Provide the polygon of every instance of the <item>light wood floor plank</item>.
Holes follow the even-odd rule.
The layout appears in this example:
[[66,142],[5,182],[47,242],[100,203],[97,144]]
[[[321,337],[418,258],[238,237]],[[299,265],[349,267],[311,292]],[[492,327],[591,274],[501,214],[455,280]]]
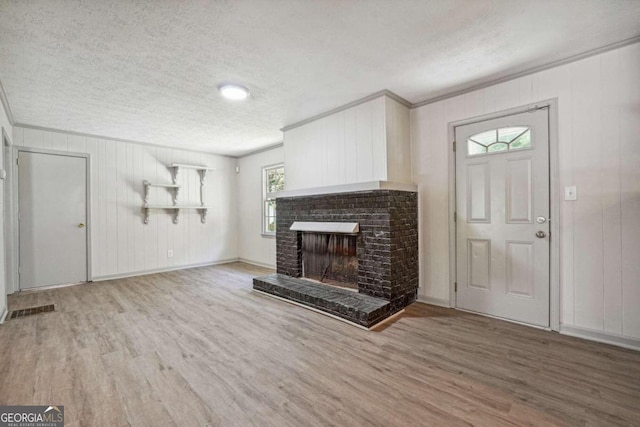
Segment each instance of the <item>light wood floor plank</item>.
[[444,425],[449,426],[640,425],[640,353],[461,312],[419,304],[410,305],[402,316],[374,331],[365,331],[328,317],[251,291],[251,277],[269,272],[265,269],[237,263],[11,295],[9,301],[11,310],[55,303],[56,312],[7,321],[0,329],[0,404],[63,404],[68,426],[207,426],[343,426]]

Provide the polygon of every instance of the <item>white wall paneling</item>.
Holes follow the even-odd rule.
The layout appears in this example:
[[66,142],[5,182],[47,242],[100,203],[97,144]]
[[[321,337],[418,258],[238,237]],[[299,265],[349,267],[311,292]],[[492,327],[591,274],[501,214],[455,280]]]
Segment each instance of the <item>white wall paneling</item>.
[[604,313],[603,300],[604,292],[603,259],[603,244],[602,175],[601,152],[607,145],[602,139],[603,130],[601,121],[602,101],[602,90],[601,57],[595,56],[572,65],[571,84],[573,147],[572,154],[574,163],[572,184],[576,184],[580,192],[578,199],[573,203],[574,251],[574,325],[592,329],[604,329]]
[[576,184],[579,198],[575,201],[564,201],[558,196],[553,200],[560,205],[560,218],[551,219],[560,222],[560,246],[560,321],[562,325],[631,338],[640,338],[640,179],[640,124],[638,108],[640,102],[640,44],[634,44],[615,50],[420,107],[411,111],[411,140],[413,178],[419,189],[420,216],[421,286],[420,299],[448,300],[449,296],[450,270],[448,199],[449,185],[448,152],[451,148],[447,132],[448,124],[478,116],[554,98],[558,99],[559,188]]
[[[271,236],[262,236],[262,169],[266,166],[283,163],[284,157],[284,150],[281,146],[270,150],[261,152],[238,159],[239,172],[237,176],[238,230],[238,253],[241,260],[256,264],[275,268],[276,260],[276,253],[275,238]],[[285,165],[285,182],[289,181],[289,172],[288,165]]]
[[[92,253],[91,261],[93,278],[120,276],[237,259],[236,220],[236,188],[235,159],[227,157],[76,135],[16,126],[13,130],[15,146],[48,148],[52,150],[90,153],[92,197],[91,201]],[[171,172],[167,165],[172,163],[201,164],[217,169],[208,173],[204,197],[210,208],[207,214],[207,222],[203,224],[200,215],[194,210],[182,210],[179,224],[173,224],[171,215],[163,211],[152,210],[150,224],[143,224],[144,179],[156,183],[172,183]],[[182,170],[179,179],[181,204],[200,204],[200,180],[197,170]],[[154,188],[151,193],[152,200],[168,205],[172,203],[170,194],[163,188]],[[168,250],[173,250],[173,257],[168,258]]]
[[386,124],[386,136],[387,140],[386,149],[387,175],[387,180],[394,182],[407,183],[412,182],[411,169],[410,124],[410,112],[409,108],[393,99],[385,96]]
[[284,155],[287,168],[286,190],[293,190],[372,181],[391,181],[405,183],[411,183],[410,165],[409,108],[385,95],[285,131],[284,140]]
[[[609,310],[605,310],[605,314],[615,310],[617,304],[622,306],[622,334],[640,338],[640,142],[640,59],[640,43],[618,51],[618,59],[620,66],[617,76],[619,85],[618,98],[608,99],[606,113],[615,126],[620,126],[619,142],[620,146],[620,167],[616,168],[615,159],[603,165],[603,174],[616,173],[620,175],[619,200],[614,193],[605,200],[607,204],[603,206],[608,221],[605,230],[616,230],[615,206],[611,209],[612,200],[620,204],[620,258],[622,262],[621,277],[621,293],[616,286],[605,294]],[[608,239],[605,248],[605,260],[614,262],[611,266],[607,265],[604,270],[605,274],[616,268],[615,258],[618,254],[617,239]],[[610,135],[604,131],[602,143],[606,145]],[[611,183],[607,183],[606,189],[612,188]],[[609,323],[609,328],[615,328],[614,324]],[[616,77],[610,76],[608,81]]]

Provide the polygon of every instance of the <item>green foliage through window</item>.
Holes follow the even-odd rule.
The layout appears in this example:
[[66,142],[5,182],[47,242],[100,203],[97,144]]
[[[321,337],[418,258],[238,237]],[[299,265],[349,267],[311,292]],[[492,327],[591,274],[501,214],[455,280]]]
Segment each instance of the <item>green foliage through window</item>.
[[269,194],[276,192],[285,190],[285,175],[284,166],[280,165],[278,166],[264,168],[263,177],[263,233],[275,233],[276,229],[276,200]]
[[266,183],[267,193],[270,193],[284,190],[284,167],[277,167],[275,168],[265,169],[266,177]]
[[493,129],[473,135],[467,139],[467,143],[468,155],[473,156],[482,154],[502,152],[528,148],[531,148],[531,129],[525,126],[516,126],[497,129]]

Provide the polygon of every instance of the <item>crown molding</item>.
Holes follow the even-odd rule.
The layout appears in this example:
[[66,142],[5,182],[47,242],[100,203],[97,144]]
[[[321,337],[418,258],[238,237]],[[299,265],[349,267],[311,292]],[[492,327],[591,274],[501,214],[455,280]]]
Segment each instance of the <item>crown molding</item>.
[[151,143],[133,140],[124,139],[101,135],[92,134],[80,132],[64,130],[22,123],[16,123],[12,126],[17,127],[65,134],[92,138],[109,140],[126,143],[146,146],[167,149],[173,149],[201,154],[213,155],[236,159],[237,156],[228,155],[215,153],[215,152],[178,147]]
[[412,104],[410,109],[413,109],[444,100],[482,89],[502,83],[522,77],[581,60],[593,56],[640,42],[640,35],[632,38],[594,49],[556,61],[515,73],[496,79],[455,91],[447,93]]
[[0,100],[3,106],[8,119],[11,125],[14,127],[15,123],[10,105],[3,86],[1,80],[0,83]]
[[640,36],[636,36],[631,38],[587,51],[559,60],[508,75],[462,89],[445,93],[436,97],[430,98],[414,103],[412,103],[391,91],[386,89],[374,93],[370,95],[347,104],[343,105],[301,121],[285,126],[279,130],[285,132],[347,109],[352,108],[361,104],[378,98],[382,96],[386,96],[411,109],[417,108],[447,99],[482,89],[515,79],[574,62],[593,56],[640,42]]
[[412,104],[405,99],[387,89],[383,90],[379,91],[365,97],[322,113],[284,127],[280,129],[283,132],[293,129],[337,113],[354,107],[381,97],[386,96],[411,109]]
[[5,127],[3,125],[2,130],[2,136],[3,140],[1,145],[0,146],[10,147],[13,146],[12,139],[8,134]]
[[382,91],[384,95],[391,99],[392,99],[404,106],[408,108],[411,108],[413,104],[404,98],[389,90],[386,89]]
[[280,148],[284,146],[284,142],[279,142],[279,143],[261,148],[251,151],[241,155],[239,155],[235,158],[240,159],[255,155],[275,149]]

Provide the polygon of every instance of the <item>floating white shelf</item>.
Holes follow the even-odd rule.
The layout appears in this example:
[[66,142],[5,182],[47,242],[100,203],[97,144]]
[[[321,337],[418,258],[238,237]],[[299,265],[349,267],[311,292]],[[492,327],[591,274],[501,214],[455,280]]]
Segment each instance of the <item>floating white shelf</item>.
[[205,224],[207,211],[210,207],[209,206],[193,205],[162,205],[146,204],[142,207],[145,211],[145,216],[144,223],[149,224],[150,210],[154,209],[163,210],[171,210],[175,211],[173,222],[176,224],[178,223],[179,214],[180,210],[185,209],[192,209],[201,211],[201,222]]
[[215,170],[215,168],[199,165],[193,165],[185,164],[173,163],[168,167],[176,167],[188,169],[205,170]]
[[203,209],[205,210],[210,208],[209,206],[191,205],[162,205],[148,204],[150,205],[146,205],[142,206],[145,208],[152,209],[165,209],[169,210],[176,209]]
[[204,182],[208,171],[215,171],[215,168],[211,168],[206,166],[198,165],[181,164],[177,163],[173,163],[167,167],[173,169],[173,183],[176,184],[178,179],[180,169],[189,169],[196,170],[200,176],[201,186],[204,186]]
[[145,181],[144,184],[150,187],[173,188],[181,188],[181,185],[171,184],[156,184]]

